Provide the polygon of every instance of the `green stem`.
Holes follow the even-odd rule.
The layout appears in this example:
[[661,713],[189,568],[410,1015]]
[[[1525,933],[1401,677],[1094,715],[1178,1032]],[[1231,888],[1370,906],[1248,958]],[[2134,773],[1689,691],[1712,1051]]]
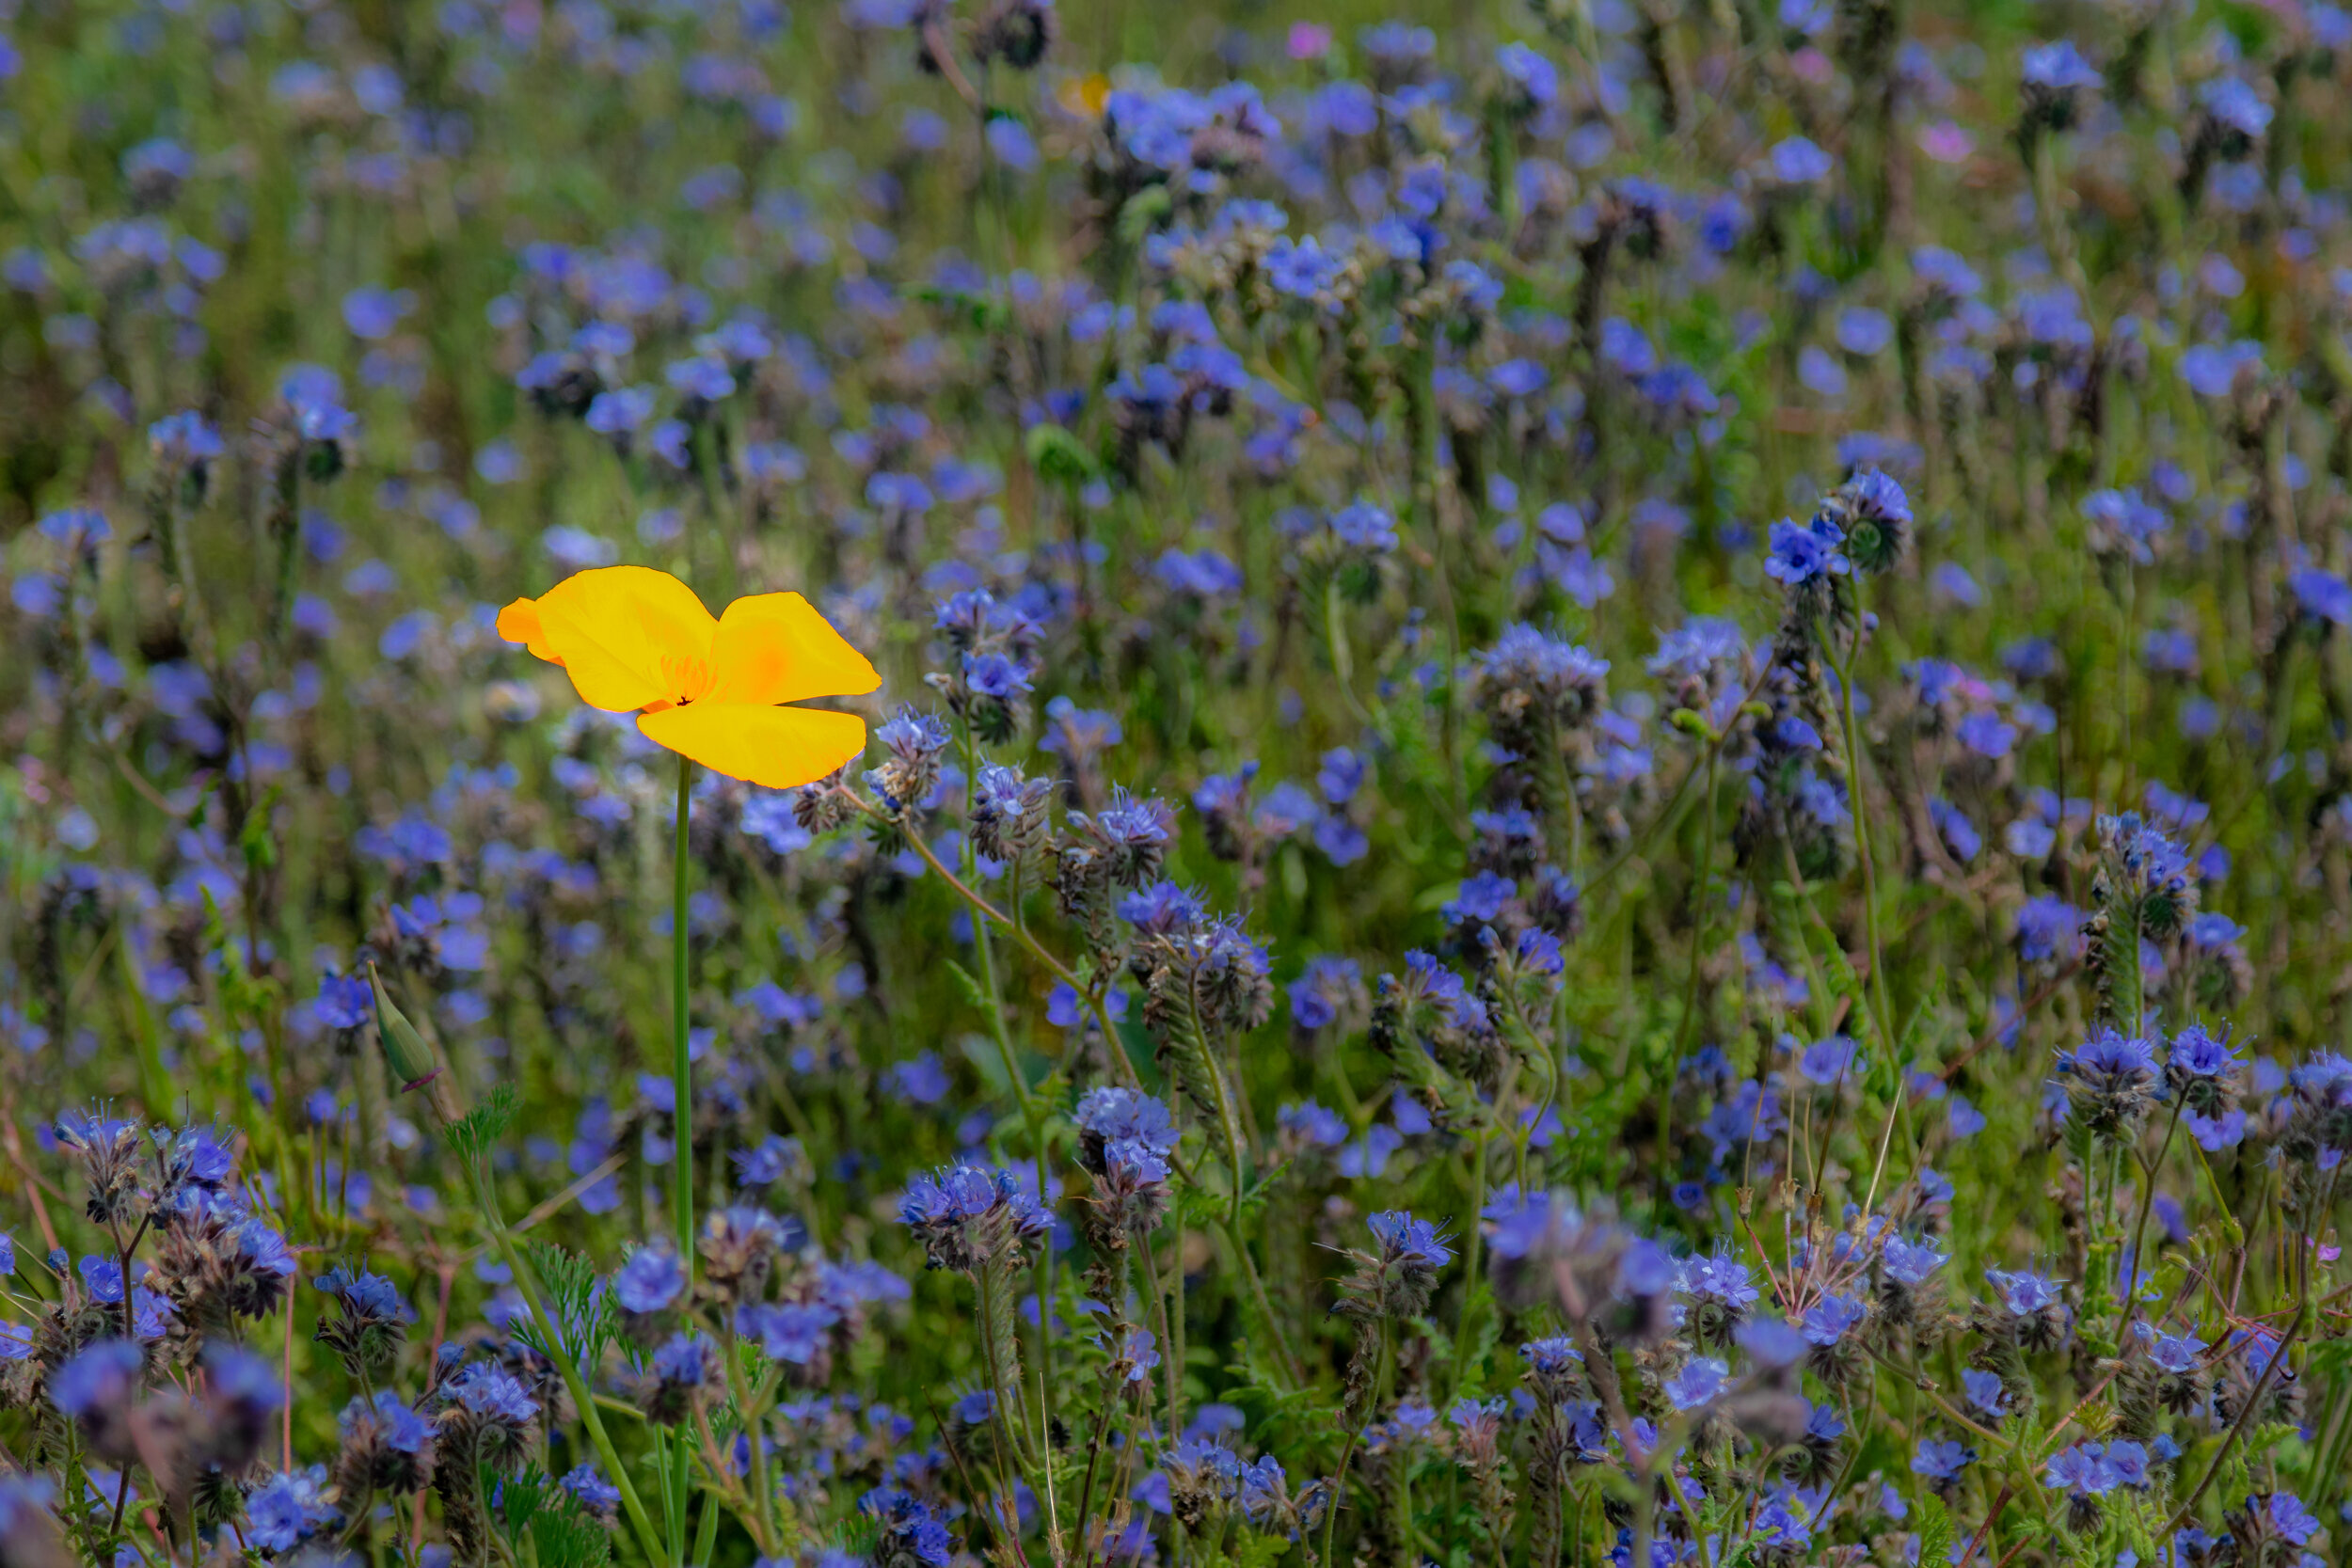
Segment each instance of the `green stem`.
[[2323,1508],[2341,1490],[2346,1471],[2343,1462],[2344,1437],[2352,1426],[2345,1417],[2352,1412],[2352,1387],[2337,1394],[2314,1454],[2314,1463],[2310,1472]]
[[762,1557],[774,1551],[777,1531],[773,1489],[769,1484],[769,1456],[767,1452],[767,1433],[763,1430],[764,1400],[756,1403],[743,1381],[741,1358],[730,1325],[725,1344],[728,1382],[741,1427],[749,1443],[752,1467],[751,1481],[756,1496],[756,1514]]
[[[1330,1493],[1327,1500],[1323,1547],[1318,1561],[1327,1564],[1336,1561],[1333,1555],[1337,1518],[1344,1501],[1344,1488],[1349,1465],[1357,1447],[1360,1425],[1368,1411],[1351,1409],[1347,1412],[1350,1418],[1341,1457],[1333,1475]],[[1385,1316],[1379,1325],[1381,1360],[1386,1361],[1390,1336],[1390,1327]]]
[[1002,1313],[1013,1310],[1010,1287],[1001,1260],[991,1259],[973,1274],[986,1373],[994,1403],[993,1415],[1000,1430],[1009,1436],[1013,1458],[1025,1471],[1032,1467],[1026,1427],[1015,1423],[1014,1411],[1021,1397],[1017,1364],[1008,1369],[1006,1353],[1017,1329],[1002,1320]]
[[1074,1527],[1081,1555],[1089,1553],[1089,1526],[1099,1465],[1116,1394],[1106,1372],[1102,1399],[1089,1445],[1089,1454]]
[[698,1568],[706,1568],[711,1560],[721,1513],[718,1498],[714,1496],[707,1496],[697,1530],[693,1560]]
[[681,1260],[691,1276],[693,1268],[694,1238],[691,1142],[691,1069],[690,1055],[689,932],[688,915],[690,854],[689,822],[691,761],[680,754],[675,824],[673,897],[673,1069],[675,1152],[673,1199],[675,1240]]
[[1864,885],[1866,935],[1870,965],[1871,1006],[1876,1030],[1897,1078],[1880,1136],[1871,1180],[1862,1211],[1870,1213],[1884,1171],[1886,1156],[1897,1119],[1906,1113],[1909,1089],[1901,1075],[1904,1064],[1895,1059],[1899,1049],[1886,986],[1880,933],[1880,908],[1864,777],[1864,757],[1860,749],[1854,698],[1853,666],[1859,661],[1860,627],[1866,617],[1857,588],[1855,610],[1856,637],[1853,651],[1836,666],[1840,689],[1841,720],[1848,772],[1850,803]]
[[2273,1378],[2286,1363],[2289,1351],[2301,1334],[2311,1314],[2307,1299],[2297,1301],[2295,1320],[2276,1348],[2233,1425],[2229,1429],[2194,1491],[2155,1538],[2160,1541],[2169,1541],[2193,1513],[2218,1473],[2226,1458],[2262,1403]]
[[1228,1211],[1228,1224],[1237,1227],[1241,1216],[1246,1175],[1240,1123],[1225,1080],[1221,1060],[1210,1046],[1200,1021],[1199,1002],[1195,995],[1184,1010],[1184,1022],[1190,1043],[1214,1093],[1220,1136],[1223,1143],[1231,1180]]
[[[1696,758],[1679,778],[1675,789],[1637,839],[1631,839],[1583,885],[1584,896],[1590,900],[1637,856],[1645,854],[1660,833],[1672,830],[1692,785],[1706,769]],[[1740,708],[1732,715],[1711,743],[1706,761],[1710,764],[1718,758],[1731,737],[1739,732]],[[1740,709],[1756,701],[1776,665],[1767,657],[1740,701]]]
[[1652,1196],[1653,1224],[1662,1209],[1661,1198],[1673,1190],[1677,1164],[1672,1143],[1675,1093],[1678,1081],[1679,1063],[1687,1056],[1697,1020],[1705,932],[1711,907],[1710,890],[1717,836],[1717,797],[1719,751],[1710,750],[1707,758],[1702,851],[1692,899],[1692,931],[1682,1017],[1678,1025],[1675,1048],[1664,1068],[1658,1144],[1659,1174]]
[[[1556,717],[1546,722],[1543,788],[1550,798],[1546,801],[1545,827],[1548,844],[1553,855],[1564,860],[1571,877],[1581,875],[1581,809],[1564,748],[1564,741]],[[1560,829],[1565,822],[1569,836],[1565,847],[1560,842]]]
[[1374,723],[1371,714],[1354,689],[1352,648],[1346,632],[1344,610],[1337,574],[1335,571],[1326,581],[1324,598],[1325,624],[1335,677],[1347,703],[1368,727]]
[[[692,762],[682,753],[679,757],[675,817],[673,883],[673,1085],[674,1100],[673,1206],[676,1248],[691,1289],[694,1268],[694,1196],[693,1192],[691,1067],[690,1054],[689,835]],[[687,1444],[679,1442],[674,1461],[674,1482],[677,1504],[672,1514],[672,1560],[683,1563],[685,1505],[691,1478]]]
[[1252,1294],[1254,1305],[1263,1320],[1274,1349],[1294,1387],[1302,1386],[1306,1381],[1304,1370],[1290,1348],[1238,1221],[1229,1219],[1221,1225],[1239,1262]]
[[1412,373],[1406,385],[1406,412],[1409,434],[1410,502],[1428,527],[1433,551],[1432,576],[1447,638],[1446,697],[1441,716],[1441,742],[1453,786],[1453,807],[1456,827],[1468,817],[1469,800],[1463,735],[1460,621],[1452,586],[1448,533],[1440,500],[1435,383],[1437,357],[1434,346],[1424,343],[1415,348]]
[[2122,760],[2127,778],[2134,754],[2132,677],[2135,657],[2131,651],[2137,647],[2136,573],[2127,555],[2122,566],[2123,578],[2120,607],[2124,624],[2122,648],[2123,655],[2117,661],[2122,689],[2120,707],[2122,739]]
[[[986,919],[974,920],[974,935],[990,1031],[1019,1109],[1029,1142],[1040,1202],[1048,1201],[1048,1151],[1041,1106],[1027,1084],[1010,1038]],[[1038,1385],[1038,1432],[1033,1435],[1041,1453],[1048,1445],[1053,1418],[1052,1384],[1045,1374],[1051,1352],[1052,1248],[1041,1246],[1036,1267],[1039,1313],[1033,1359]],[[971,724],[960,723],[965,786],[964,816],[970,820],[981,758]],[[977,849],[969,832],[962,834],[963,875],[968,879],[977,875]],[[1051,1467],[1045,1469],[1045,1497],[1049,1516],[1056,1513]],[[1012,903],[1017,912],[1020,895],[1016,884]]]
[[[916,832],[904,833],[910,848],[983,919],[993,921],[1013,932],[1025,949],[1054,975],[1085,1000],[1105,1039],[1106,1045],[1126,1085],[1139,1087],[1141,1081],[1099,996],[1022,926],[1000,911],[980,894],[947,869]],[[900,825],[852,792],[842,790],[842,797],[864,815],[887,826]]]
[[[1514,1177],[1523,1192],[1528,1184],[1527,1157],[1533,1129],[1553,1106],[1558,1088],[1558,1065],[1527,1015],[1514,988],[1504,986],[1501,990],[1503,1006],[1500,1026],[1521,1066],[1541,1066],[1545,1078],[1544,1093],[1517,1125],[1506,1125],[1506,1134],[1512,1138],[1515,1159]],[[1479,1209],[1484,1208],[1484,1173],[1482,1169]]]
[[2143,1263],[2142,1250],[2147,1225],[2152,1211],[2156,1179],[2167,1158],[2182,1115],[2184,1101],[2176,1092],[2172,1110],[2155,1162],[2143,1174],[2141,1199],[2134,1227],[2129,1267],[2130,1275],[2125,1283],[2125,1307],[2116,1338],[2119,1355],[2128,1349],[2126,1340],[2138,1307],[2137,1278]]
[[1232,1090],[1228,1085],[1220,1054],[1212,1050],[1200,1022],[1200,1009],[1197,996],[1184,1011],[1184,1024],[1214,1093],[1221,1138],[1224,1144],[1231,1185],[1227,1212],[1220,1223],[1251,1290],[1254,1305],[1265,1323],[1267,1334],[1293,1387],[1304,1383],[1303,1370],[1293,1357],[1242,1230],[1243,1205],[1247,1177],[1243,1135]]
[[1167,1288],[1159,1272],[1149,1233],[1138,1230],[1136,1236],[1143,1253],[1150,1293],[1157,1322],[1164,1371],[1164,1395],[1163,1426],[1171,1440],[1179,1429],[1178,1414],[1182,1375],[1181,1357],[1171,1334]]
[[1472,1148],[1473,1170],[1471,1215],[1464,1245],[1465,1279],[1463,1305],[1458,1316],[1452,1372],[1453,1389],[1459,1391],[1475,1320],[1480,1260],[1479,1252],[1483,1237],[1482,1217],[1487,1196],[1487,1150],[1489,1132],[1482,1130]]
[[[1875,860],[1865,790],[1865,759],[1860,747],[1854,696],[1853,670],[1860,653],[1858,632],[1854,650],[1837,669],[1840,689],[1841,718],[1849,773],[1850,801],[1864,884],[1866,932],[1871,965],[1872,1007],[1882,1040],[1891,1053],[1895,1048],[1894,1020],[1887,993],[1880,933],[1880,905],[1875,872]],[[1864,614],[1857,594],[1856,615],[1858,626]]]

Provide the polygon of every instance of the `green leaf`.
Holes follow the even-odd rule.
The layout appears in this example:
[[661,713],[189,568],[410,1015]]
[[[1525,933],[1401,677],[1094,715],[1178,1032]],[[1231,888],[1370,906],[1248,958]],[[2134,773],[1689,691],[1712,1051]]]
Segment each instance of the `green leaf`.
[[964,1033],[957,1041],[959,1051],[988,1085],[993,1094],[999,1096],[1016,1096],[1016,1087],[1008,1075],[1002,1056],[993,1040],[978,1033]]
[[497,1492],[502,1501],[501,1526],[511,1542],[527,1530],[543,1505],[550,1489],[548,1479],[537,1465],[531,1465],[505,1481]]
[[1255,1181],[1246,1186],[1244,1193],[1244,1202],[1246,1206],[1262,1202],[1268,1192],[1291,1167],[1293,1162],[1286,1159],[1275,1164],[1267,1170]]
[[1891,1059],[1879,1065],[1885,1081],[1879,1093],[1889,1097],[1902,1086],[1904,1069],[1914,1063],[1923,1068],[1932,1067],[1936,1058],[1925,1050],[1942,1031],[1946,1019],[1934,1000],[1946,994],[1948,986],[1942,963],[1931,964],[1920,1001],[1901,1032]]
[[[512,1546],[527,1532],[539,1568],[599,1568],[611,1560],[611,1534],[570,1493],[551,1484],[534,1468],[518,1477],[503,1480],[504,1534]],[[485,1466],[484,1485],[485,1495],[499,1483]]]
[[272,784],[244,820],[240,833],[240,848],[247,866],[256,870],[268,870],[278,863],[278,836],[272,822],[275,809],[282,795],[282,786]]
[[553,1320],[554,1343],[549,1341],[549,1328],[535,1313],[516,1322],[515,1337],[548,1359],[556,1360],[558,1352],[579,1365],[596,1367],[613,1336],[611,1294],[601,1290],[596,1269],[587,1259],[533,1237],[521,1243],[532,1269],[546,1291],[543,1307]]
[[183,819],[185,826],[192,829],[202,829],[209,812],[210,804],[217,792],[221,776],[217,772],[205,775],[199,788],[195,800]]
[[948,958],[945,962],[965,1001],[984,1017],[988,1016],[991,1004],[979,980],[959,963]]
[[1918,1561],[1923,1564],[1941,1564],[1947,1561],[1954,1538],[1954,1526],[1949,1513],[1942,1501],[1931,1494],[1924,1494],[1914,1505],[1919,1541]]
[[218,962],[217,981],[224,1005],[231,1014],[259,1023],[274,1008],[279,990],[274,981],[254,976],[247,963],[245,944],[230,933],[225,917],[209,888],[203,892],[202,942],[206,955]]
[[1227,1217],[1230,1206],[1227,1195],[1215,1191],[1197,1182],[1180,1186],[1177,1193],[1176,1211],[1186,1227],[1207,1227],[1218,1225]]
[[1268,1568],[1282,1558],[1289,1548],[1291,1543],[1281,1535],[1250,1530],[1243,1533],[1232,1543],[1232,1560],[1236,1568]]
[[1494,1309],[1494,1294],[1488,1283],[1483,1279],[1474,1283],[1463,1306],[1463,1320],[1470,1329],[1458,1372],[1461,1393],[1471,1398],[1484,1395],[1493,1352],[1500,1341],[1502,1325],[1501,1314]]
[[[611,1558],[610,1533],[570,1493],[552,1483],[535,1465],[514,1476],[501,1478],[484,1467],[484,1493],[501,1498],[496,1522],[516,1561],[534,1556],[539,1568],[601,1568]],[[528,1555],[519,1549],[526,1535],[533,1551]]]
[[452,1148],[469,1164],[484,1159],[510,1129],[520,1107],[517,1092],[511,1083],[500,1083],[489,1091],[483,1103],[451,1124],[446,1134]]
[[2333,1386],[2352,1370],[2352,1338],[2307,1342],[2305,1367],[2301,1376],[2307,1386]]

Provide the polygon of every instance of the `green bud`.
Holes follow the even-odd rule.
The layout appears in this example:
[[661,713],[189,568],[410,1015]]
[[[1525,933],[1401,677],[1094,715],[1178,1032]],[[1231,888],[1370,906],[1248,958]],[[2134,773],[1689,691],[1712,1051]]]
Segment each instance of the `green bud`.
[[369,972],[380,1038],[388,1064],[402,1092],[415,1090],[433,1081],[440,1069],[431,1047],[391,1001],[372,961]]

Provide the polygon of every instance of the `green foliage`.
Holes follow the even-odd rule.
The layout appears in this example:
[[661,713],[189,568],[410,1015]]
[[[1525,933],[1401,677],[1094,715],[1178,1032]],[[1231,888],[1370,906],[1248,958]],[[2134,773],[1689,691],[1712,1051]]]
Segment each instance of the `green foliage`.
[[1223,1560],[1235,1568],[1273,1568],[1290,1550],[1291,1543],[1280,1535],[1244,1528],[1230,1539],[1230,1554]]
[[957,983],[959,992],[967,1004],[985,1017],[990,1007],[985,990],[979,979],[961,964],[950,959],[944,965]]
[[281,993],[274,979],[256,974],[246,961],[244,944],[230,933],[218,904],[208,888],[202,895],[204,953],[217,967],[223,1002],[233,1016],[256,1022],[271,1015]]
[[[612,1537],[607,1528],[591,1514],[573,1497],[534,1466],[500,1481],[501,1506],[496,1521],[509,1552],[516,1560],[532,1560],[538,1568],[600,1568],[612,1559]],[[485,1476],[485,1493],[492,1488],[494,1478]]]
[[264,789],[260,800],[247,814],[240,830],[239,840],[243,858],[249,870],[259,874],[274,869],[278,863],[277,841],[272,819],[284,792],[281,785],[273,783]]
[[1462,1397],[1478,1398],[1500,1392],[1517,1378],[1517,1369],[1499,1364],[1495,1354],[1501,1344],[1503,1323],[1490,1285],[1483,1279],[1472,1283],[1466,1295],[1454,1334],[1461,1352],[1454,1370],[1456,1390]]
[[1931,1493],[1922,1493],[1912,1506],[1918,1541],[1918,1561],[1923,1564],[1940,1564],[1947,1562],[1955,1539],[1955,1527],[1949,1511],[1940,1499]]
[[451,1148],[469,1166],[479,1165],[507,1134],[520,1110],[520,1098],[513,1083],[501,1082],[491,1086],[478,1105],[448,1125],[445,1135]]
[[1122,245],[1136,248],[1171,210],[1172,200],[1165,185],[1155,183],[1146,187],[1123,204],[1118,215],[1118,233]]
[[612,1298],[593,1260],[552,1243],[528,1237],[519,1244],[545,1292],[544,1307],[553,1321],[553,1338],[536,1312],[516,1320],[516,1336],[548,1359],[565,1358],[577,1366],[596,1367],[613,1335]]
[[1067,486],[1077,485],[1094,476],[1098,468],[1091,455],[1070,431],[1057,423],[1041,422],[1031,427],[1025,435],[1025,450],[1028,460],[1043,479]]

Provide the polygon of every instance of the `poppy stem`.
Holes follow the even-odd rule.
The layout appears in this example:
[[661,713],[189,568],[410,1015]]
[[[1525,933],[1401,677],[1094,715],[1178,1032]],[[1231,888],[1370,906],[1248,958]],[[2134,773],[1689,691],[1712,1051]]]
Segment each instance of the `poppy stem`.
[[[673,1199],[677,1252],[691,1290],[694,1267],[694,1215],[690,1039],[689,921],[690,812],[692,762],[680,754],[675,816],[673,900]],[[691,1481],[687,1444],[676,1444],[674,1487],[678,1502],[673,1515],[674,1537],[669,1544],[683,1563],[685,1499]]]
[[689,880],[689,821],[691,761],[679,756],[674,850],[673,923],[673,1004],[674,1173],[673,1196],[676,1243],[681,1260],[691,1276],[693,1268],[694,1215],[691,1137],[691,1073],[690,1047],[688,894]]

